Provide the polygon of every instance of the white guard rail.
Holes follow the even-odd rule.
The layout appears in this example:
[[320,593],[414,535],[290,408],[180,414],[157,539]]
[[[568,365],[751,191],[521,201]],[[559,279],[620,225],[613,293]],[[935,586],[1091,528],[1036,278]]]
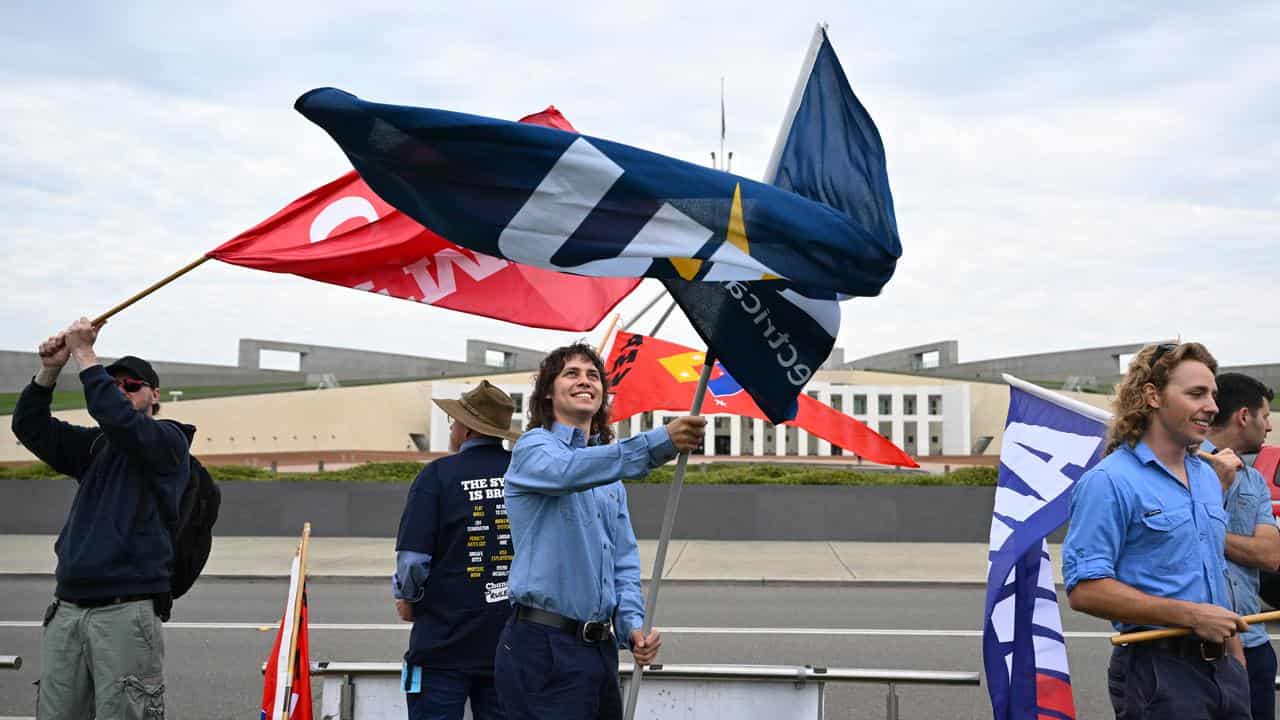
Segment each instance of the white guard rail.
[[[643,720],[697,720],[703,717],[756,717],[780,720],[822,720],[824,716],[824,687],[829,682],[879,683],[887,685],[886,720],[898,720],[897,685],[978,686],[981,680],[978,672],[958,672],[745,665],[666,665],[646,667],[636,717]],[[312,676],[324,678],[320,717],[324,720],[377,720],[406,717],[404,694],[400,686],[401,663],[375,662],[313,662]],[[624,694],[633,665],[624,661],[619,667]]]

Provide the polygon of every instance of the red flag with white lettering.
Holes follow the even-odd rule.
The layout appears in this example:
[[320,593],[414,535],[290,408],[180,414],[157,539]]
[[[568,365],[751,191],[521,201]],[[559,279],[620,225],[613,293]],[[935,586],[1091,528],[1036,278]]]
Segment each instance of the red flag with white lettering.
[[[612,395],[609,421],[617,422],[638,413],[657,410],[685,412],[692,406],[694,392],[705,358],[704,353],[675,343],[621,331],[616,335],[605,363]],[[872,462],[888,465],[918,467],[917,463],[900,448],[862,423],[802,393],[799,397],[796,417],[785,424],[797,427]],[[742,387],[720,364],[716,363],[711,375],[702,411],[707,414],[725,413],[768,420]]]
[[[569,275],[513,263],[459,247],[388,205],[353,171],[301,197],[266,220],[209,252],[207,256],[235,265],[284,273],[534,327],[563,330],[590,330],[639,283],[639,278],[600,278]],[[574,132],[572,126],[553,106],[520,121]]]

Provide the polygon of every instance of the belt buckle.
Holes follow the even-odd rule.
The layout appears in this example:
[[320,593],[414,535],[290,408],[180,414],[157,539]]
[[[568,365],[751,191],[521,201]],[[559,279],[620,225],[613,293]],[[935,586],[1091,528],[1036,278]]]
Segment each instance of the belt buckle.
[[[1209,643],[1202,640],[1199,644],[1199,652],[1201,660],[1208,662],[1212,662],[1222,658],[1224,656],[1225,644],[1217,643]],[[1216,655],[1210,656],[1206,654],[1206,646],[1212,644],[1217,645],[1217,651]]]
[[581,639],[585,642],[595,643],[599,642],[609,635],[609,624],[603,621],[588,621],[582,623],[580,631]]

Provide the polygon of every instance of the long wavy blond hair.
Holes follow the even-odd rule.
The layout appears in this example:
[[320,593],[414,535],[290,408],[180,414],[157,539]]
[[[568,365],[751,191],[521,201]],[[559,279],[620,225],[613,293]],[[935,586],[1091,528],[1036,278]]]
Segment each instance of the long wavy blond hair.
[[1134,448],[1149,426],[1155,409],[1147,405],[1143,391],[1146,384],[1152,384],[1160,392],[1168,385],[1170,373],[1177,365],[1186,360],[1200,361],[1216,374],[1217,370],[1217,361],[1204,346],[1197,343],[1147,345],[1132,358],[1125,376],[1117,386],[1113,420],[1109,424],[1103,456],[1108,455],[1122,444]]

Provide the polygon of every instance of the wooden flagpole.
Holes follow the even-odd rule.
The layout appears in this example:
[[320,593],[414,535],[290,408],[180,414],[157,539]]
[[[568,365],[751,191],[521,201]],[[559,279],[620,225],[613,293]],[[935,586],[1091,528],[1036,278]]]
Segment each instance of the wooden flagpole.
[[282,662],[278,660],[276,693],[272,715],[273,720],[288,720],[291,711],[289,700],[292,695],[297,648],[297,639],[305,587],[307,550],[312,525],[308,522],[303,525],[302,535],[295,555],[296,573],[292,579],[285,618],[289,622],[288,648]]
[[202,256],[145,289],[113,307],[93,320],[92,324],[99,327],[111,317],[197,267],[210,259],[210,256]]
[[[1111,643],[1115,646],[1190,635],[1193,631],[1189,628],[1164,628],[1166,629],[1150,630],[1113,635],[1110,639]],[[1280,611],[1269,611],[1241,617],[1249,624],[1268,622],[1280,620]]]
[[597,354],[604,360],[604,353],[609,344],[611,337],[613,336],[614,330],[619,320],[619,316],[616,312],[612,317],[609,324],[602,337],[597,347]]

